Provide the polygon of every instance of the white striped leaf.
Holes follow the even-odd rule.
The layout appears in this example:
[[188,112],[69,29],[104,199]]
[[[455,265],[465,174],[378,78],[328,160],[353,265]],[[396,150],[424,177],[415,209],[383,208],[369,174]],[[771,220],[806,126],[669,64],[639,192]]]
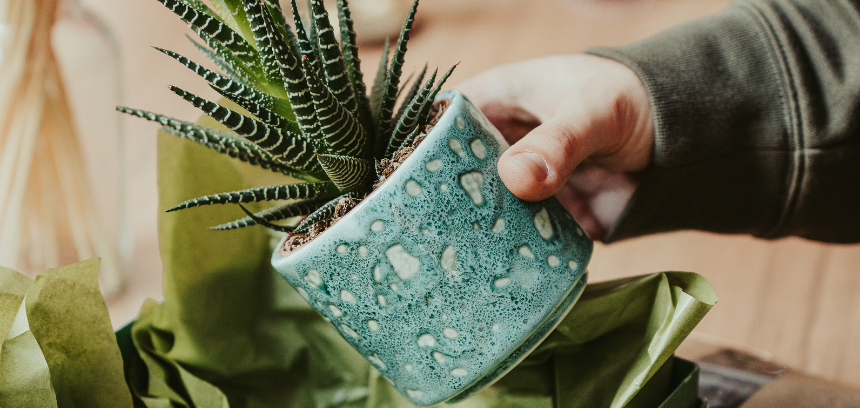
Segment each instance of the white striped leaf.
[[365,189],[372,183],[375,172],[375,168],[374,161],[366,160],[353,157],[324,154],[319,154],[318,160],[329,177],[342,191],[361,191]]
[[320,78],[316,77],[308,65],[307,60],[303,59],[306,77],[314,104],[321,134],[324,139],[329,152],[341,155],[355,157],[362,157],[368,146],[364,130],[352,114],[339,103]]
[[418,116],[419,126],[424,126],[430,118],[428,117],[430,108],[434,102],[436,97],[440,91],[442,86],[450,76],[454,70],[458,66],[455,64],[443,75],[431,91],[429,96],[424,103]]
[[279,65],[284,81],[284,86],[297,122],[301,128],[302,134],[314,143],[315,149],[320,152],[322,144],[318,122],[313,102],[301,64],[296,57],[297,53],[292,51],[291,45],[286,42],[277,29],[270,13],[266,11],[263,16],[267,31],[275,52],[276,60]]
[[341,49],[352,87],[356,98],[358,118],[364,129],[368,131],[374,128],[370,105],[367,94],[367,90],[364,80],[363,74],[360,67],[361,61],[358,55],[358,49],[356,41],[356,37],[347,0],[337,0],[338,16],[341,41]]
[[324,6],[322,0],[309,0],[312,20],[317,31],[317,43],[313,44],[318,49],[327,86],[340,104],[356,117],[357,115],[357,105],[353,89],[341,51],[334,30],[329,19],[329,15]]
[[[388,69],[390,42],[388,38],[386,38],[378,66],[377,73],[370,92],[369,101],[373,123],[372,131],[376,132],[382,103]],[[378,137],[380,136],[374,132],[374,136]]]
[[414,0],[400,33],[385,81],[379,111],[379,117],[376,133],[377,137],[375,157],[382,157],[387,146],[387,141],[384,136],[390,132],[393,111],[399,86],[400,77],[402,72],[402,67],[405,61],[404,58],[414,21],[415,14],[417,10],[418,0]]
[[185,201],[166,210],[166,212],[170,212],[199,206],[219,204],[231,204],[278,200],[301,199],[321,199],[334,197],[341,194],[335,184],[329,180],[323,182],[303,183],[262,187],[210,195]]
[[[409,104],[421,88],[428,68],[428,64],[425,63],[425,65],[403,99],[403,101],[397,112],[394,116],[394,119],[397,120],[402,117],[406,110]],[[410,78],[404,82],[404,88],[408,84],[412,77],[410,74]]]
[[418,127],[420,110],[427,100],[436,77],[437,71],[436,70],[421,88],[420,90],[408,103],[404,102],[407,106],[406,110],[399,120],[390,136],[388,145],[385,156],[386,158],[390,158],[400,147],[403,141]]
[[231,222],[212,227],[213,230],[228,230],[242,228],[260,224],[259,219],[269,223],[303,215],[308,215],[314,212],[325,203],[325,199],[321,200],[306,200],[285,204],[264,210]]
[[217,121],[273,155],[274,157],[292,167],[314,174],[319,174],[321,169],[314,159],[315,153],[310,142],[300,135],[268,125],[201,97],[174,86],[170,89],[178,95]]
[[181,55],[171,51],[155,47],[158,50],[176,60],[209,82],[210,86],[225,97],[250,110],[250,109],[238,101],[246,101],[259,106],[289,122],[282,125],[272,125],[295,131],[299,131],[290,122],[294,115],[288,100],[272,96],[210,70],[196,63]]
[[269,84],[278,87],[283,87],[283,79],[281,75],[280,69],[275,59],[275,52],[271,43],[271,37],[268,35],[265,22],[263,17],[264,7],[258,0],[244,0],[244,10],[250,26],[258,52],[263,72]]

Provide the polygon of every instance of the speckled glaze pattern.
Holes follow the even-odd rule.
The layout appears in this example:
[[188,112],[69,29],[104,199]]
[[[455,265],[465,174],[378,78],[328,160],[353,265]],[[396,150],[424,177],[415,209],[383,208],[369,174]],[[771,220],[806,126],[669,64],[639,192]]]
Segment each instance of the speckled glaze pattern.
[[503,150],[486,118],[458,91],[450,91],[438,97],[450,100],[450,105],[429,135],[389,179],[363,202],[321,236],[285,257],[275,251],[272,262],[276,270],[410,401],[419,406],[461,400],[496,380],[525,356],[556,326],[577,299],[586,282],[586,269],[594,244],[554,198],[537,203],[522,202],[509,192],[498,177],[496,164]]

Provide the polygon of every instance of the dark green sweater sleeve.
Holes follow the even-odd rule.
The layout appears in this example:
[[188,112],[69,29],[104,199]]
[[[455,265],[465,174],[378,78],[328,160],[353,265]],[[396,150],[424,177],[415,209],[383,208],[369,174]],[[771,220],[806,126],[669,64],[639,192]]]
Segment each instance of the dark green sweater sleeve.
[[655,145],[652,163],[627,208],[607,236],[607,242],[661,232],[690,229],[727,233],[742,233],[764,238],[795,236],[830,242],[860,242],[860,3],[834,0],[736,2],[721,14],[681,26],[636,44],[619,48],[593,48],[586,52],[616,60],[632,68],[642,80],[650,99],[655,129]]

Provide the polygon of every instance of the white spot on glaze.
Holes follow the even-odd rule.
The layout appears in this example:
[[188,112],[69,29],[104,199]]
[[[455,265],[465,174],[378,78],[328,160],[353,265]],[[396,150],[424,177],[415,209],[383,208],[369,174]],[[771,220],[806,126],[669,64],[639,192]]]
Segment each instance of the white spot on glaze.
[[577,268],[577,264],[576,262],[571,260],[571,261],[568,262],[568,265],[570,269],[575,269]]
[[375,220],[371,225],[371,230],[375,232],[381,232],[384,228],[384,221],[380,220]]
[[524,245],[520,247],[519,246],[518,252],[521,256],[533,259],[535,258],[535,256],[530,249],[528,245]]
[[367,357],[369,361],[370,361],[381,369],[385,369],[387,367],[386,366],[376,354],[374,354]]
[[317,271],[313,269],[309,269],[304,279],[309,283],[314,286],[319,287],[323,283],[318,271]]
[[476,205],[480,206],[484,204],[484,199],[481,193],[481,188],[484,182],[482,173],[478,171],[471,171],[473,172],[464,173],[459,177],[461,185]]
[[425,235],[430,235],[430,233],[429,229],[423,228],[425,229],[421,229],[421,232]]
[[480,139],[475,139],[470,142],[470,147],[473,153],[477,158],[482,160],[486,158],[486,148],[483,143]]
[[409,396],[413,398],[419,398],[423,395],[422,391],[418,390],[414,390],[408,389],[406,391]]
[[299,294],[307,301],[310,301],[308,293],[302,288],[301,289],[300,287],[296,289]]
[[381,269],[378,264],[374,267],[373,274],[374,280],[377,282],[381,282],[383,278],[383,275]]
[[409,364],[407,364],[403,367],[408,371],[412,371],[412,366]]
[[351,337],[356,338],[358,338],[358,334],[353,330],[349,327],[345,325],[341,324],[341,328],[345,334],[346,334]]
[[394,386],[394,384],[393,380],[392,380],[386,376],[383,375],[382,378],[384,378],[387,382],[393,386]]
[[357,303],[356,299],[352,293],[346,290],[342,290],[340,293],[340,299],[344,301],[353,303]]
[[405,189],[406,193],[412,197],[416,197],[421,194],[422,190],[420,184],[415,181],[410,179],[405,185]]
[[455,118],[455,125],[460,129],[464,129],[465,127],[465,122],[463,118],[459,116]]
[[331,321],[332,320],[324,316],[323,317],[324,321],[325,321],[330,323]]
[[391,247],[385,252],[386,256],[391,263],[396,274],[403,280],[407,280],[416,276],[420,265],[419,259],[406,252],[402,245],[396,244]]
[[[577,227],[577,231],[578,235],[582,236],[583,234],[583,232],[581,228]],[[572,219],[572,216],[571,217]]]
[[432,352],[433,356],[436,361],[441,364],[445,363],[447,360],[447,356],[444,355],[444,354],[437,352]]
[[450,339],[454,339],[459,338],[460,334],[456,329],[448,327],[443,329],[443,335],[448,338]]
[[472,224],[473,230],[479,230],[480,228],[480,224],[477,222],[475,222]]
[[392,283],[391,282],[390,287],[392,290],[393,291],[398,291],[399,287],[397,284],[398,283]]
[[443,252],[441,256],[441,265],[445,270],[449,271],[453,271],[456,266],[456,250],[454,246],[448,246]]
[[374,332],[378,331],[380,327],[378,322],[374,320],[369,320],[367,323],[369,329]]
[[362,257],[366,257],[367,256],[369,252],[367,247],[362,245],[358,247],[358,255]]
[[341,244],[337,246],[336,251],[341,254],[342,254],[346,253],[348,249],[346,245],[345,244]]
[[329,305],[329,308],[334,317],[339,317],[343,315],[342,311],[335,306],[333,305]]
[[509,284],[510,280],[509,278],[501,278],[494,281],[494,285],[498,288],[501,288]]
[[492,232],[498,232],[502,231],[505,227],[505,223],[503,219],[499,218],[500,219],[497,219],[492,228]]
[[558,257],[554,255],[549,255],[547,261],[548,265],[552,267],[555,267],[559,265],[560,263],[560,261]]
[[378,301],[381,307],[386,307],[387,305],[387,301],[383,295],[378,295]]
[[448,187],[447,184],[441,184],[440,186],[440,190],[443,192],[447,192],[448,191]]
[[497,324],[493,324],[491,328],[492,331],[498,331],[499,327],[499,325]]
[[468,375],[468,373],[465,369],[461,368],[456,368],[449,373],[454,376],[460,377]]
[[553,229],[551,221],[546,208],[544,208],[535,215],[534,219],[534,223],[535,227],[543,239],[548,240],[553,234]]
[[432,335],[428,334],[423,334],[417,339],[417,343],[419,347],[431,347],[435,346],[436,342],[436,340]]
[[439,170],[440,169],[442,165],[442,161],[439,159],[436,159],[429,161],[425,164],[425,168],[429,171],[431,172],[435,172]]
[[464,151],[461,144],[458,140],[451,138],[453,139],[449,139],[449,143],[448,143],[451,150],[458,156],[463,157],[464,155]]

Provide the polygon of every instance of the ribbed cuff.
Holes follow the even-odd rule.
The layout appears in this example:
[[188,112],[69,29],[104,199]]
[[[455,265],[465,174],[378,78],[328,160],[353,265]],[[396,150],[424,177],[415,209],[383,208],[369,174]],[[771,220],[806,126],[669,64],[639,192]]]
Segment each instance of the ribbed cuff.
[[748,7],[734,5],[720,15],[681,26],[639,43],[619,48],[591,48],[586,53],[617,60],[634,70],[644,85],[650,100],[655,130],[655,143],[652,163],[646,171],[643,181],[620,218],[606,236],[606,243],[648,234],[690,229],[724,233],[747,233],[763,237],[770,237],[783,212],[793,170],[790,136],[786,125],[791,115],[786,80],[775,43],[766,26]]

